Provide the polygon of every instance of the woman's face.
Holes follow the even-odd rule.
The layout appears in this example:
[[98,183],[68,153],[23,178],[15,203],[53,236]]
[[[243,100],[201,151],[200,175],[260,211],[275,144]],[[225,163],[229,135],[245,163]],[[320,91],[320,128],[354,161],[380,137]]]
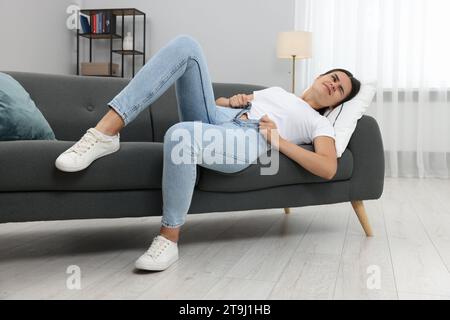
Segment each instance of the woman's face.
[[330,107],[338,105],[344,99],[349,95],[352,87],[351,80],[345,73],[340,71],[336,71],[326,75],[320,76],[315,80],[312,86],[312,90],[316,93],[315,94],[317,102],[320,106],[326,107]]

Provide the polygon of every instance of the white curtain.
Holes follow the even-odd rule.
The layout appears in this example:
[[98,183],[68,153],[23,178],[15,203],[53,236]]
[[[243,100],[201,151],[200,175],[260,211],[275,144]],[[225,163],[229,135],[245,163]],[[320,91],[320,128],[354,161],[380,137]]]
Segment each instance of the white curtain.
[[450,178],[450,41],[448,35],[450,31],[448,24],[450,8],[450,1],[446,0],[296,0],[296,21],[295,30],[313,31],[313,58],[299,63],[297,73],[299,77],[297,92],[302,92],[313,80],[316,76],[331,68],[340,67],[349,70],[364,83],[374,83],[377,88],[376,98],[367,113],[376,118],[382,132],[386,163],[386,175],[394,177],[427,177]]

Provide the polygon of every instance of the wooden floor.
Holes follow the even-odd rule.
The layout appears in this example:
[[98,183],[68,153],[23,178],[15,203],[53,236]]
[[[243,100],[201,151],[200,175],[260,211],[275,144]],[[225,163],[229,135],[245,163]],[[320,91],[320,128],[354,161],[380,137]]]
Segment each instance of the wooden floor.
[[[160,217],[133,219],[60,221],[5,224],[0,225],[0,299],[292,299],[450,299],[450,180],[386,179],[384,195],[380,200],[364,202],[375,234],[374,238],[366,238],[353,211],[350,203],[292,209],[289,215],[284,214],[284,209],[190,215],[180,241],[180,260],[166,271],[157,273],[137,272],[133,267],[135,259],[144,252],[159,228]],[[66,272],[70,265],[79,266],[81,273],[81,289],[68,289],[67,280],[71,275]]]

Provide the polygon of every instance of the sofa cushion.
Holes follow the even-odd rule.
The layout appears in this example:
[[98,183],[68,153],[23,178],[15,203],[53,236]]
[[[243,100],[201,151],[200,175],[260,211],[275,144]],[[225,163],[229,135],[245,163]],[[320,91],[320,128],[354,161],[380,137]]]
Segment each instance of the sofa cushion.
[[97,160],[88,168],[80,172],[70,173],[61,172],[55,168],[54,163],[58,155],[70,147],[74,142],[50,141],[9,141],[0,143],[0,191],[78,191],[160,189],[163,163],[163,147],[162,143],[144,142],[128,142],[122,143],[119,152]]
[[[200,169],[200,178],[197,188],[204,191],[225,192],[239,192],[256,190],[286,185],[312,183],[322,183],[328,181],[310,173],[292,160],[280,153],[279,164],[279,172],[275,175],[260,175],[260,168],[265,167],[259,163],[254,164],[239,172],[235,173],[222,173],[203,168]],[[350,150],[347,149],[338,161],[338,171],[332,181],[342,181],[350,179],[352,175],[353,165],[353,156]],[[301,145],[306,149],[311,150],[314,148],[310,145]]]

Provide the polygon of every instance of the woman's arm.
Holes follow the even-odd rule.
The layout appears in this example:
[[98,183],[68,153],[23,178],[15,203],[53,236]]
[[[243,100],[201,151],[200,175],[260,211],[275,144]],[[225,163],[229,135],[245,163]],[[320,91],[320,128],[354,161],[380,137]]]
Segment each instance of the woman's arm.
[[280,138],[279,147],[279,151],[286,155],[288,157],[293,160],[312,173],[327,180],[331,180],[336,175],[337,169],[337,159],[334,139],[326,136],[321,136],[314,139],[314,152],[305,149],[287,140]]
[[236,108],[242,107],[246,105],[249,102],[253,100],[253,94],[249,95],[243,94],[239,94],[229,98],[225,98],[223,97],[219,98],[215,101],[216,105],[225,107]]
[[334,139],[326,136],[320,136],[314,139],[314,152],[305,149],[279,136],[278,130],[275,123],[266,115],[261,118],[259,126],[260,127],[260,131],[268,142],[275,148],[310,172],[327,180],[331,180],[336,175],[337,169],[337,159]]

